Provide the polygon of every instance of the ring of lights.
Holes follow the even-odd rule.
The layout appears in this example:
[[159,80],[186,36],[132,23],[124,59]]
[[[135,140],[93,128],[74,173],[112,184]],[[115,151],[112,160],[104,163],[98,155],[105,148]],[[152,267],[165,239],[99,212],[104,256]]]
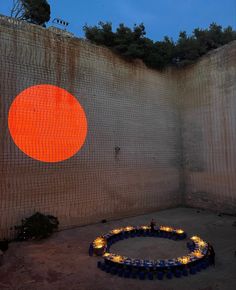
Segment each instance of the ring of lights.
[[114,229],[106,234],[96,238],[90,245],[89,251],[90,255],[103,256],[104,260],[104,263],[98,262],[98,267],[107,272],[121,276],[127,277],[132,277],[139,274],[139,278],[141,279],[147,275],[149,279],[153,279],[156,273],[158,279],[162,279],[165,273],[169,279],[173,274],[177,277],[183,275],[187,276],[189,273],[194,274],[202,269],[204,269],[208,266],[210,261],[209,244],[197,236],[193,236],[187,244],[189,251],[187,255],[171,259],[159,260],[151,260],[135,259],[123,256],[110,252],[110,246],[120,240],[138,236],[146,236],[161,237],[176,240],[184,240],[188,235],[181,229],[176,229],[166,226],[155,227],[152,231],[149,226],[126,226],[128,227]]

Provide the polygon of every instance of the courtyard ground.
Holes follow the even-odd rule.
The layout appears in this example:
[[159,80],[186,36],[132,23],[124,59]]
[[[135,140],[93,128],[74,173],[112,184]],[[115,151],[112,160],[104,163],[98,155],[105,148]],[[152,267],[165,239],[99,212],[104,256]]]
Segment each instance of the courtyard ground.
[[[81,227],[59,232],[46,240],[38,242],[11,243],[9,249],[4,255],[3,263],[0,267],[0,290],[6,290],[121,290],[131,289],[179,290],[236,290],[236,228],[233,224],[236,218],[224,215],[220,216],[213,212],[187,208],[176,208],[145,215]],[[114,228],[127,225],[139,225],[148,224],[153,217],[157,223],[185,229],[189,236],[198,235],[213,244],[216,254],[216,265],[194,275],[182,278],[177,278],[151,281],[147,280],[143,281],[134,279],[128,279],[110,275],[97,268],[97,262],[100,258],[88,256],[88,245],[96,237]],[[144,237],[124,240],[114,244],[111,251],[132,257],[149,258],[172,258],[186,253],[186,241],[174,241],[158,238]]]

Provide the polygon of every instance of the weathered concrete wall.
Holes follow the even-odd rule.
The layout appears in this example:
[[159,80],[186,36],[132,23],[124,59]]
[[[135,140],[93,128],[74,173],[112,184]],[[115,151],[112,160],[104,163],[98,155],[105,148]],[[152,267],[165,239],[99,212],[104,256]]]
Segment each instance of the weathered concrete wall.
[[196,64],[179,72],[179,94],[181,98],[182,135],[183,145],[184,166],[185,194],[185,203],[190,206],[206,208],[228,213],[236,213],[236,41],[232,43],[212,52],[204,57]]
[[[146,69],[142,64],[129,64],[105,48],[94,46],[78,39],[59,36],[43,28],[14,21],[10,22],[0,18],[0,119],[0,237],[11,235],[10,227],[19,223],[21,219],[37,211],[53,214],[59,218],[62,228],[96,222],[102,219],[116,218],[153,211],[162,208],[173,207],[182,203],[182,195],[179,189],[180,179],[179,163],[180,155],[180,139],[179,114],[176,104],[176,85],[172,80],[172,72],[160,73]],[[84,108],[88,119],[88,134],[86,142],[81,151],[69,160],[58,163],[43,163],[30,158],[17,148],[10,136],[7,123],[8,111],[13,100],[21,91],[30,86],[44,83],[60,86],[76,96]],[[120,146],[120,152],[116,157],[115,146]]]
[[[144,65],[128,63],[104,48],[95,46],[78,39],[61,36],[39,27],[0,17],[0,206],[0,237],[10,236],[13,232],[9,228],[19,223],[21,219],[37,211],[48,213],[58,216],[62,228],[97,222],[104,218],[109,219],[144,213],[156,210],[185,204],[189,206],[208,208],[235,214],[236,204],[236,98],[235,94],[236,64],[236,42],[221,48],[202,58],[197,64],[182,70],[168,70],[163,73],[147,69]],[[45,83],[59,86],[67,90],[77,98],[85,110],[88,121],[88,134],[85,145],[78,153],[67,161],[56,163],[44,163],[32,159],[19,150],[10,136],[7,123],[8,111],[13,100],[21,91],[30,86]],[[121,147],[119,153],[115,153],[115,146]]]

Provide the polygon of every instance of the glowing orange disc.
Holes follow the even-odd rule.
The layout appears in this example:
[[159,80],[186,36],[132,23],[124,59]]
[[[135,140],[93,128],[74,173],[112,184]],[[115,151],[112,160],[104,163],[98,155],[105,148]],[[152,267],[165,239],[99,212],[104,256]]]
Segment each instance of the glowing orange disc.
[[10,108],[8,118],[8,124],[11,135],[16,145],[26,154],[32,158],[45,162],[57,162],[65,160],[71,157],[79,151],[85,141],[87,133],[87,121],[85,113],[81,105],[75,97],[65,90],[59,87],[51,85],[44,84],[30,87],[21,92],[14,100]]

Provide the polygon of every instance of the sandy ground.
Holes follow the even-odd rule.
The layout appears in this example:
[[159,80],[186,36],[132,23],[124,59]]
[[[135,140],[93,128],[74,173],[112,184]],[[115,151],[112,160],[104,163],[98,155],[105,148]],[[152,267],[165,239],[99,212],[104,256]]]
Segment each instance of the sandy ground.
[[[197,212],[197,209],[177,208],[125,219],[68,230],[56,233],[48,240],[36,242],[11,243],[9,249],[4,255],[3,264],[0,268],[0,290],[97,290],[109,290],[138,289],[172,290],[176,289],[187,290],[195,289],[202,290],[236,290],[236,257],[234,253],[236,249],[236,227],[232,225],[236,218],[228,216],[220,217],[213,213],[206,211]],[[175,278],[171,280],[164,279],[163,281],[155,280],[151,281],[147,280],[143,281],[118,277],[106,273],[97,268],[97,262],[100,258],[88,256],[88,245],[97,236],[119,226],[128,225],[140,225],[149,223],[151,218],[155,218],[158,224],[163,224],[183,228],[190,236],[196,234],[213,244],[216,252],[216,266],[207,269],[195,275],[182,278]],[[158,238],[144,237],[130,239],[119,242],[112,247],[112,251],[132,257],[166,258],[178,256],[186,252],[186,241],[174,241]]]

